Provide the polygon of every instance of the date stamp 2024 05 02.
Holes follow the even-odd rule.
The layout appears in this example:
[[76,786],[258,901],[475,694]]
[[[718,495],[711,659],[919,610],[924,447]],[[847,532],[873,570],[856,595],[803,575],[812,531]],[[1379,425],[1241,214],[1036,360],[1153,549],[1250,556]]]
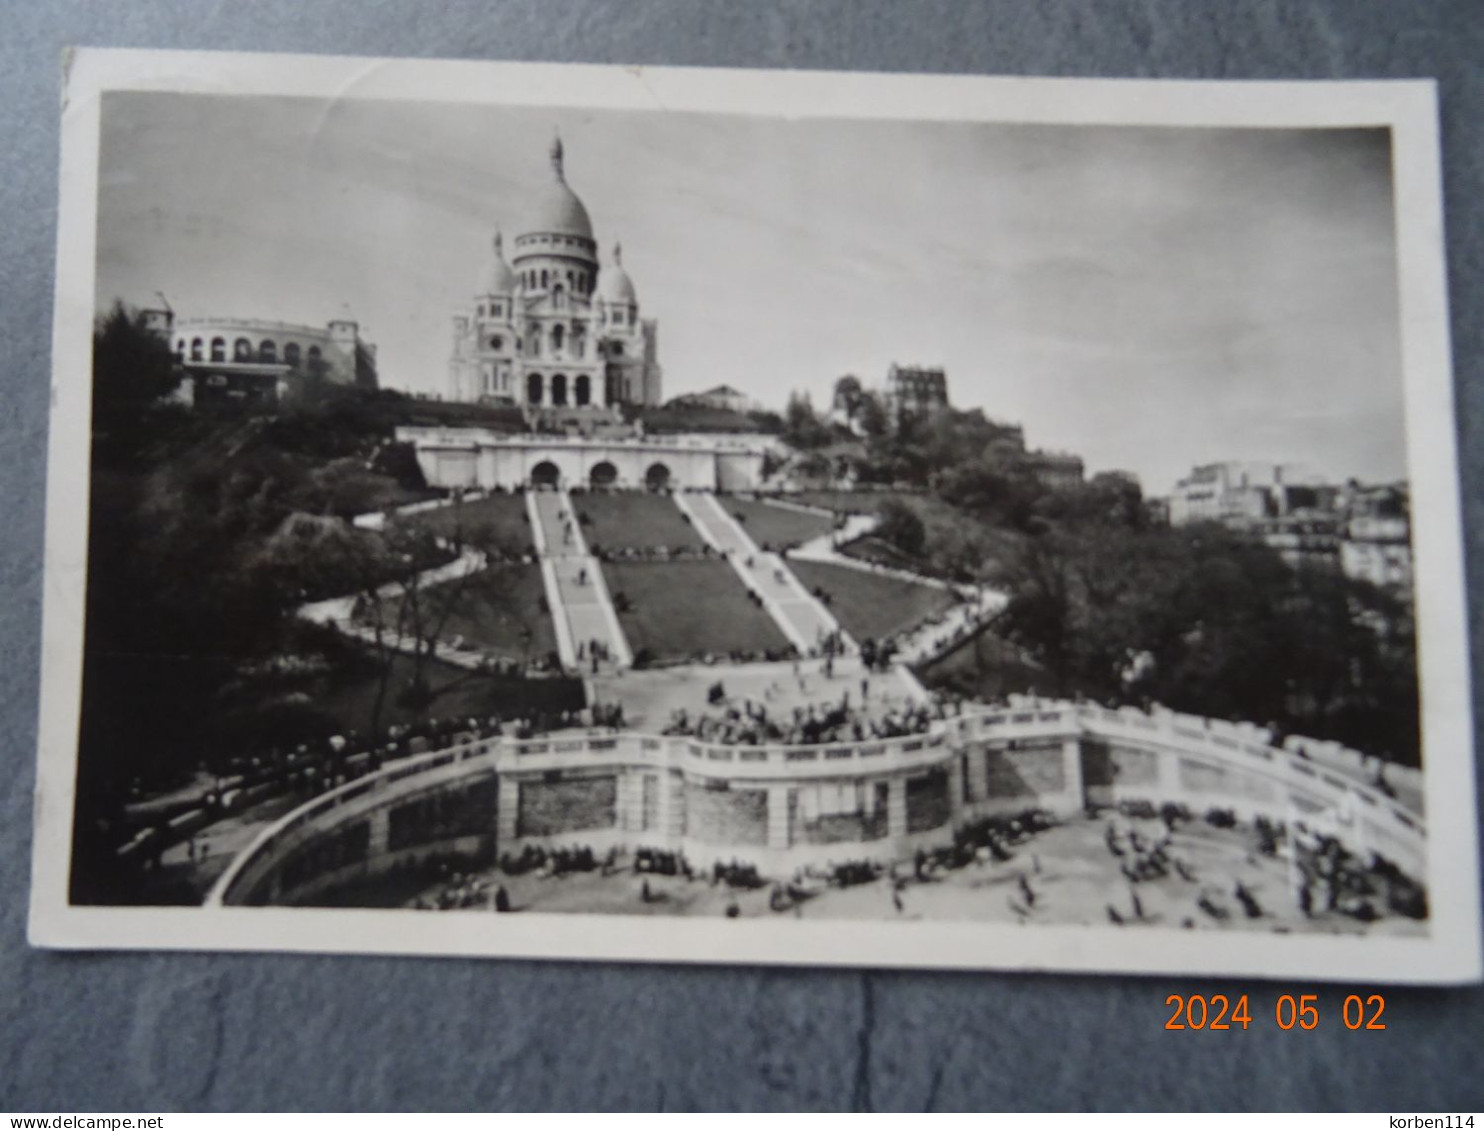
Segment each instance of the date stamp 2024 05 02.
[[[1247,1030],[1254,1022],[1250,996],[1245,993],[1233,997],[1225,994],[1168,995],[1164,1004],[1173,1010],[1163,1027],[1168,1030]],[[1279,1029],[1309,1031],[1318,1028],[1322,1022],[1319,995],[1314,993],[1284,993],[1275,998],[1272,1010],[1272,1021]],[[1340,1020],[1347,1030],[1386,1031],[1384,996],[1378,993],[1362,994],[1352,993],[1344,996],[1340,1010]]]

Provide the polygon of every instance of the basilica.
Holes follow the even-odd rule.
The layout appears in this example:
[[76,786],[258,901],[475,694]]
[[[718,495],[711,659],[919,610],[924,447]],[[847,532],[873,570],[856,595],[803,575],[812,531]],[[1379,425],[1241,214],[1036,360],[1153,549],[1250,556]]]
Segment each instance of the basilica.
[[660,405],[661,371],[656,359],[657,325],[653,319],[641,319],[635,286],[623,266],[621,246],[614,245],[611,264],[600,266],[597,243],[586,206],[566,181],[560,138],[550,148],[552,175],[514,241],[513,254],[507,262],[501,233],[495,233],[491,258],[480,274],[471,305],[454,316],[448,395],[456,401],[519,406],[528,410],[602,408],[623,405]]

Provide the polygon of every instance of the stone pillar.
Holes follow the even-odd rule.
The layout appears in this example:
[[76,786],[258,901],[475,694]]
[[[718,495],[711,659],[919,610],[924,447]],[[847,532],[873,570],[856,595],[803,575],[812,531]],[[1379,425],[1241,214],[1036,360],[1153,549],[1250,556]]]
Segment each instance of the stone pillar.
[[888,780],[887,815],[887,827],[888,837],[893,839],[903,837],[907,834],[906,780],[900,777],[894,777]]
[[677,838],[685,836],[688,826],[685,809],[684,780],[680,773],[672,771],[665,771],[661,779],[660,802],[660,830],[666,837]]
[[641,831],[643,827],[643,772],[620,770],[617,779],[617,824],[620,829],[627,832]]
[[507,842],[518,837],[519,795],[520,787],[518,781],[508,776],[502,776],[498,792],[497,813],[497,843],[502,846]]
[[965,805],[965,754],[955,754],[946,765],[948,775],[949,822],[952,827],[963,821]]
[[772,784],[767,787],[767,842],[769,848],[789,848],[791,839],[789,803],[790,797],[790,788],[783,784]]
[[987,747],[981,743],[971,745],[965,755],[968,761],[967,800],[972,803],[986,800],[988,796]]
[[1180,776],[1180,756],[1174,752],[1162,750],[1155,750],[1157,787],[1163,799],[1179,802],[1184,800],[1184,791]]
[[1067,812],[1080,811],[1086,804],[1082,770],[1080,733],[1074,733],[1064,738],[1062,748],[1064,784],[1064,805]]
[[370,859],[386,854],[389,850],[389,808],[383,807],[370,811],[369,816],[369,841],[367,854]]

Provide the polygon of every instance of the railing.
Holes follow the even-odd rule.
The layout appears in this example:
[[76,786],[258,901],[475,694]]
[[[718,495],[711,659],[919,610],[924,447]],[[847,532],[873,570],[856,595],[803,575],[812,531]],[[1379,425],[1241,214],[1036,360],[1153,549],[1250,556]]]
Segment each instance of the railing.
[[712,452],[722,451],[761,454],[767,445],[764,441],[752,442],[735,437],[705,435],[679,436],[665,435],[585,437],[554,433],[499,433],[481,427],[433,426],[398,426],[397,440],[432,446],[469,448],[490,447],[519,448],[569,448],[594,451],[607,447],[653,451],[685,452],[689,451]]
[[[1009,708],[976,710],[933,722],[926,733],[860,742],[804,746],[716,745],[684,736],[660,736],[629,732],[530,739],[468,738],[446,749],[413,756],[310,800],[262,831],[225,871],[207,898],[208,905],[228,903],[245,876],[256,883],[274,853],[295,845],[299,830],[367,797],[383,794],[388,805],[404,792],[393,787],[477,758],[487,759],[489,770],[531,773],[567,768],[657,768],[705,778],[804,783],[852,774],[902,773],[939,766],[966,748],[964,743],[1028,738],[1092,738],[1125,743],[1221,770],[1233,770],[1270,783],[1286,807],[1291,797],[1301,797],[1348,828],[1367,820],[1400,845],[1409,858],[1400,863],[1418,870],[1426,865],[1424,821],[1368,786],[1316,768],[1288,750],[1252,740],[1258,728],[1203,720],[1167,713],[1151,716],[1130,708],[1116,711],[1077,703],[1015,704]],[[1163,792],[1178,797],[1182,787],[1166,785]]]

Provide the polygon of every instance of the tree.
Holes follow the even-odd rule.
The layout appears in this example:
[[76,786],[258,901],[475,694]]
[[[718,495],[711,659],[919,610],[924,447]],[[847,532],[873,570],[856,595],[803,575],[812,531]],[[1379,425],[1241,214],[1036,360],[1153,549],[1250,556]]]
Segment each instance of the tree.
[[[488,524],[459,525],[448,547],[465,556],[476,555],[481,561],[448,580],[429,584],[426,559],[419,560],[427,534],[402,524],[390,523],[379,532],[377,553],[361,560],[362,579],[356,590],[361,623],[370,628],[378,667],[378,683],[370,723],[373,734],[380,726],[392,671],[398,655],[410,655],[413,675],[401,693],[400,705],[423,716],[439,698],[483,674],[473,669],[433,689],[429,676],[439,645],[445,641],[450,620],[460,613],[464,598],[475,584],[486,584],[497,590],[507,587],[503,574],[519,564],[526,549],[498,536]],[[533,636],[522,630],[523,659],[529,663]]]
[[105,429],[126,424],[140,416],[172,391],[177,383],[173,357],[168,341],[148,328],[143,314],[116,300],[109,313],[95,322],[93,341],[93,411],[95,428]]
[[832,412],[841,413],[849,423],[854,421],[859,410],[863,395],[863,388],[859,378],[852,375],[845,375],[837,380],[834,387],[831,406]]
[[861,432],[868,437],[880,437],[886,434],[890,425],[889,415],[881,397],[877,392],[867,390],[862,393],[858,402],[854,419]]
[[784,417],[784,439],[796,448],[817,448],[828,444],[832,438],[831,430],[817,415],[808,394],[795,392],[789,396]]
[[926,546],[927,534],[923,521],[909,505],[897,498],[888,498],[879,508],[880,522],[875,531],[877,536],[905,554],[914,557],[921,557]]

